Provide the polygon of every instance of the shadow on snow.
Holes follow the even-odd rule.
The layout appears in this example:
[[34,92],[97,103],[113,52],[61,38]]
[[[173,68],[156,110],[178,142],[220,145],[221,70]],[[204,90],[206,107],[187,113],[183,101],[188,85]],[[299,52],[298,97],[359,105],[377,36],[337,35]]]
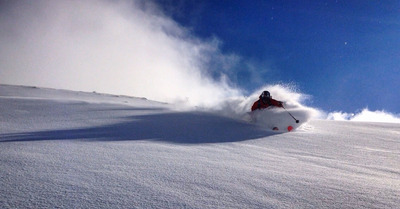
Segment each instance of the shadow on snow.
[[29,132],[16,134],[6,134],[0,135],[0,142],[36,141],[49,140],[84,140],[107,141],[140,140],[153,140],[174,143],[184,143],[188,144],[203,143],[215,143],[240,141],[264,137],[276,134],[271,131],[264,130],[254,125],[244,122],[207,113],[191,112],[170,113],[133,116],[128,117],[126,122],[122,122],[103,126],[74,129]]

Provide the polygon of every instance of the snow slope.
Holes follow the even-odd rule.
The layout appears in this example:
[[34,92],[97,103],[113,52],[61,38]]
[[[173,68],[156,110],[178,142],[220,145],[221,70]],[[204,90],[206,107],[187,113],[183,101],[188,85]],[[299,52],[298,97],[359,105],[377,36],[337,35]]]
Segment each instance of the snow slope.
[[174,106],[138,98],[91,93],[14,86],[0,85],[0,208],[227,208],[398,208],[400,202],[400,123],[374,123],[339,121],[313,120],[291,133],[276,133],[245,121],[200,111],[177,111]]

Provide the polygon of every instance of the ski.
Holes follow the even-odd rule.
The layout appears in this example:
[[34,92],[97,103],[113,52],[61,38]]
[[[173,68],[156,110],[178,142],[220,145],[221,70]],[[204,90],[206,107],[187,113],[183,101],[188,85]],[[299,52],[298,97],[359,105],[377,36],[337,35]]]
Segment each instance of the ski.
[[[294,129],[292,125],[291,127],[290,125],[287,127],[287,131],[290,132]],[[273,127],[272,130],[275,131],[279,131],[279,128],[277,127]]]

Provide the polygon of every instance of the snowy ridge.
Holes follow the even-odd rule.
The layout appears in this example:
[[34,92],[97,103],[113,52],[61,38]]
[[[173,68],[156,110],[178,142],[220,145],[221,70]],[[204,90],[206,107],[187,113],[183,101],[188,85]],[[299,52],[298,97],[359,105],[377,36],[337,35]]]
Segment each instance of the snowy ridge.
[[[177,111],[176,106],[137,98],[57,90],[0,85],[0,208],[227,208],[396,208],[400,203],[400,124],[394,123],[351,122],[347,121],[310,120],[293,132],[279,134],[238,118],[202,111]],[[294,114],[301,116],[294,107]]]

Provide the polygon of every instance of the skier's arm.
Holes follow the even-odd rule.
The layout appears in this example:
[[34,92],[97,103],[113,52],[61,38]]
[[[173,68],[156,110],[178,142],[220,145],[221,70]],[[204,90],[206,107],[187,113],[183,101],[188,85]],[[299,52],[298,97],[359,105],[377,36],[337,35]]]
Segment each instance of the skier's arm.
[[275,100],[271,100],[271,102],[274,106],[283,108],[283,102]]
[[258,101],[257,101],[252,105],[251,110],[252,111],[256,111],[254,110],[258,109]]

